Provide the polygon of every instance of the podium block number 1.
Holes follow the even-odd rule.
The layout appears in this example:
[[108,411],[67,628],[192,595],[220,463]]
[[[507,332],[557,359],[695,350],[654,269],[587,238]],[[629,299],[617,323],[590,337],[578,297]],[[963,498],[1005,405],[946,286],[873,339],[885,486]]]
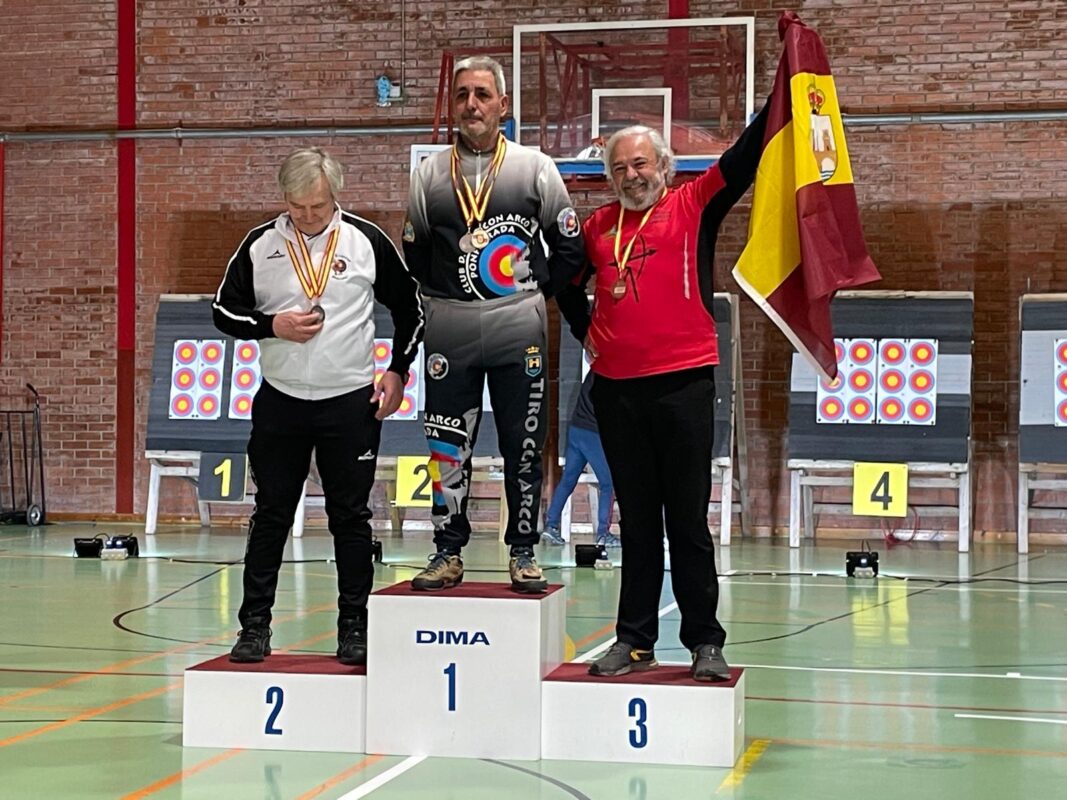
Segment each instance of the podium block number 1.
[[629,742],[632,747],[636,749],[644,748],[648,742],[648,733],[646,725],[647,721],[647,704],[645,700],[641,698],[634,698],[630,700],[628,710],[628,716],[634,719],[634,726],[629,732]]
[[272,686],[267,689],[266,696],[266,702],[272,709],[267,719],[264,734],[271,735],[283,735],[283,730],[275,726],[283,705],[284,699],[284,693],[282,688],[278,686]]
[[451,662],[442,672],[448,677],[447,706],[448,711],[453,712],[456,710],[456,666],[455,662]]

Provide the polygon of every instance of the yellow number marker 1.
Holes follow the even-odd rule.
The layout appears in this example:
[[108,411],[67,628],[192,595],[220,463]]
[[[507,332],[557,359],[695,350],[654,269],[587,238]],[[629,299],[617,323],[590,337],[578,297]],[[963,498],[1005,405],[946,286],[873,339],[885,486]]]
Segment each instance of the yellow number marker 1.
[[854,466],[853,481],[853,504],[852,513],[856,515],[884,517],[905,517],[907,513],[908,475],[908,464],[886,463],[856,462]]

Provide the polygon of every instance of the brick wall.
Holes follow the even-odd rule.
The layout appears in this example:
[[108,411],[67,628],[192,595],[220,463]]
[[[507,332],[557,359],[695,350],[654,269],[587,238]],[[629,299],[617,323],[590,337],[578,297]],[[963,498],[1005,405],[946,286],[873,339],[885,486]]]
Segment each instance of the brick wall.
[[[184,3],[144,0],[138,3],[138,125],[144,128],[358,126],[428,123],[432,115],[442,49],[510,46],[512,24],[665,17],[666,2],[546,2],[499,0],[472,4],[209,0]],[[1023,291],[1067,290],[1067,125],[1052,122],[851,128],[849,141],[867,240],[888,288],[971,290],[976,298],[974,427],[980,498],[978,530],[1012,530],[1018,385],[1017,301]],[[24,382],[33,381],[45,398],[49,509],[90,515],[114,510],[115,242],[115,146],[109,142],[6,142],[3,252],[4,302],[0,396],[4,407],[25,407]],[[1062,2],[889,3],[818,0],[787,4],[824,36],[846,113],[888,113],[1064,107],[1067,59]],[[244,231],[279,210],[272,176],[280,158],[306,137],[147,140],[138,143],[137,453],[142,452],[156,299],[163,292],[212,292]],[[0,131],[97,131],[115,126],[115,2],[7,1],[0,39]],[[789,346],[750,303],[742,304],[742,345],[756,522],[765,528],[785,525],[787,482],[782,474]],[[411,136],[315,138],[347,166],[346,204],[399,236]],[[779,51],[775,21],[783,4],[752,0],[731,6],[691,1],[690,15],[755,14],[757,21],[757,98],[769,90]],[[747,226],[748,198],[726,221],[720,240],[717,287],[732,288],[727,269],[740,251]],[[387,109],[376,108],[373,81],[383,70],[405,81],[405,102]],[[163,509],[191,514],[193,498],[173,482]],[[148,469],[138,457],[134,497],[143,510]],[[574,201],[585,210],[605,201],[603,194],[579,190]]]

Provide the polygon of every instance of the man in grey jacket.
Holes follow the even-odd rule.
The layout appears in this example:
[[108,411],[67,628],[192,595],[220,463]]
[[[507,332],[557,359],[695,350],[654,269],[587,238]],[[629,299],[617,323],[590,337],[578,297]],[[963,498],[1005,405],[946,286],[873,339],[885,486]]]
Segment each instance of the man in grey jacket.
[[[340,165],[322,150],[313,148],[294,151],[282,164],[277,178],[288,211],[249,232],[229,263],[213,304],[214,325],[234,338],[260,340],[263,382],[254,399],[248,455],[257,490],[256,505],[249,524],[239,621],[242,629],[229,658],[237,662],[260,662],[270,653],[271,614],[284,548],[314,452],[322,483],[329,529],[334,538],[339,590],[338,657],[345,664],[364,664],[366,659],[367,600],[373,581],[373,553],[368,500],[374,477],[382,420],[398,408],[411,361],[416,354],[424,325],[417,283],[408,272],[396,248],[383,231],[369,221],[341,210],[336,199],[344,183]],[[389,308],[395,327],[392,363],[378,384],[373,380],[374,300]]]

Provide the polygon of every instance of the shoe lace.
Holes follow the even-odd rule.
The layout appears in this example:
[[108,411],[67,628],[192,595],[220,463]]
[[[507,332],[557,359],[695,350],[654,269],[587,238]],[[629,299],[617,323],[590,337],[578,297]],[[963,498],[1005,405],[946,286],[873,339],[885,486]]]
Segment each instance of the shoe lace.
[[520,571],[532,568],[536,568],[536,563],[533,555],[525,552],[520,552],[515,555],[515,568]]
[[241,630],[239,634],[239,641],[245,643],[258,643],[266,639],[270,632],[267,628],[250,628]]

